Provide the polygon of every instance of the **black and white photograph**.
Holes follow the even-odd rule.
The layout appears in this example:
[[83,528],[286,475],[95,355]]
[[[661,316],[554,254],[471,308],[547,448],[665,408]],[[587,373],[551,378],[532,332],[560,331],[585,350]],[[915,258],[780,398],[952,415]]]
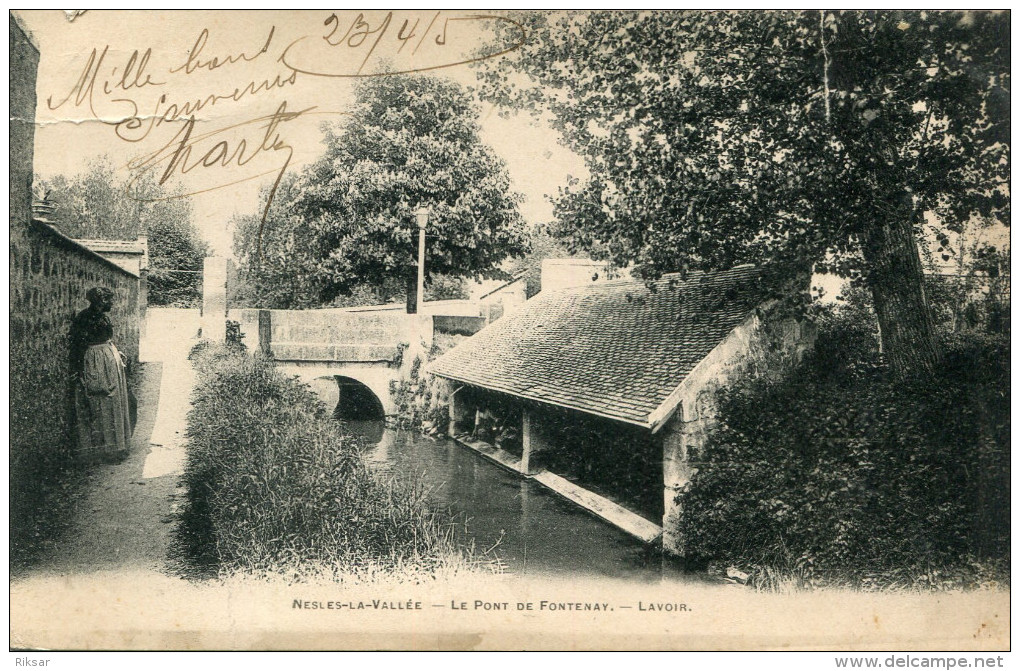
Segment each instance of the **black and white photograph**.
[[783,651],[784,668],[1005,667],[1010,647],[1010,212],[1011,16],[1009,10],[732,10],[656,9],[10,10],[9,451],[10,664],[61,666],[55,651],[703,651],[688,668],[711,668],[714,653]]

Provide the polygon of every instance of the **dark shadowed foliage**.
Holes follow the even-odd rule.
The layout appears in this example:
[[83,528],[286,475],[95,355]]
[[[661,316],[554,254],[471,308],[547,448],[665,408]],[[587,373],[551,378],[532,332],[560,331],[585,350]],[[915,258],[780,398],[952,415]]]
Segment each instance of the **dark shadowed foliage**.
[[954,588],[1008,581],[1010,482],[1009,340],[999,336],[974,333],[942,336],[945,357],[937,370],[895,381],[877,350],[873,321],[853,312],[834,318],[824,316],[816,353],[779,383],[761,380],[731,389],[721,405],[720,422],[703,452],[691,456],[698,471],[682,498],[684,509],[680,529],[689,555],[743,567],[760,586],[774,586],[778,580],[810,585],[833,584],[869,588],[887,587]]

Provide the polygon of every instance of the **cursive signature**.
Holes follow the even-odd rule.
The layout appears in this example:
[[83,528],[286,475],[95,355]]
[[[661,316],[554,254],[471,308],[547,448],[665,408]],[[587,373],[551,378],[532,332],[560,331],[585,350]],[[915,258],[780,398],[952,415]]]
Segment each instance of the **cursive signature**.
[[[239,178],[229,177],[230,181],[171,196],[177,198],[199,194],[275,174],[275,180],[263,212],[259,233],[259,252],[261,256],[261,238],[270,207],[276,192],[293,156],[293,147],[283,140],[279,131],[280,126],[316,109],[312,107],[293,112],[287,111],[287,102],[283,101],[274,113],[201,134],[195,135],[195,116],[190,116],[177,134],[156,151],[129,162],[128,167],[135,173],[128,185],[129,192],[136,200],[151,200],[132,192],[135,183],[146,174],[161,170],[157,181],[163,185],[175,175],[183,177],[196,170],[246,168],[251,174]],[[283,160],[267,169],[264,161],[272,162],[278,153]],[[254,131],[255,138],[242,137],[237,139],[236,134]],[[224,139],[224,134],[233,131],[232,136]]]
[[[527,37],[522,25],[506,17],[481,15],[448,16],[438,11],[404,16],[393,13],[328,15],[319,34],[312,31],[287,44],[275,24],[241,51],[218,50],[213,31],[203,27],[182,57],[160,64],[157,55],[167,53],[167,48],[142,47],[120,57],[110,44],[91,49],[79,70],[69,73],[74,82],[64,95],[47,97],[48,109],[75,108],[114,128],[118,139],[132,143],[159,142],[158,148],[135,157],[127,166],[132,175],[127,188],[131,198],[151,201],[134,188],[141,177],[152,174],[161,185],[178,178],[202,186],[159,199],[177,198],[204,193],[272,175],[275,180],[263,211],[259,234],[259,249],[270,206],[295,152],[283,136],[283,129],[302,116],[315,113],[316,106],[289,112],[286,99],[278,104],[274,112],[201,133],[197,124],[212,105],[235,105],[254,96],[267,97],[297,83],[299,74],[318,77],[364,77],[437,70],[495,57],[521,47]],[[464,57],[470,35],[457,27],[484,21],[504,22],[516,27],[518,35],[489,53]],[[397,67],[386,65],[385,71],[371,67],[374,58],[387,60],[394,56],[410,61]],[[224,84],[220,73],[235,74],[245,73],[240,85]],[[263,62],[283,72],[250,76]],[[188,94],[175,96],[174,84],[186,78]],[[174,124],[168,133],[155,132],[166,124]],[[195,92],[206,81],[210,90]]]
[[94,118],[109,123],[120,123],[106,121],[101,113],[95,109],[97,83],[102,94],[112,103],[124,103],[132,106],[131,115],[138,115],[138,106],[132,98],[114,97],[120,91],[128,92],[148,86],[159,87],[165,86],[166,82],[155,80],[148,70],[153,49],[149,48],[142,52],[134,50],[122,66],[110,66],[108,76],[106,59],[111,46],[107,45],[101,50],[94,48],[87,59],[84,67],[68,94],[58,102],[54,102],[54,96],[47,97],[47,105],[50,110],[56,110],[70,103],[74,107],[86,107]]
[[130,142],[138,142],[148,137],[152,130],[167,122],[175,122],[194,116],[208,106],[223,102],[237,102],[244,98],[279,89],[296,83],[298,73],[291,71],[288,76],[276,75],[274,79],[253,80],[240,87],[236,87],[231,93],[213,93],[188,101],[171,102],[165,94],[160,96],[155,102],[151,113],[139,117],[137,104],[133,114],[117,122],[117,135],[123,140]]

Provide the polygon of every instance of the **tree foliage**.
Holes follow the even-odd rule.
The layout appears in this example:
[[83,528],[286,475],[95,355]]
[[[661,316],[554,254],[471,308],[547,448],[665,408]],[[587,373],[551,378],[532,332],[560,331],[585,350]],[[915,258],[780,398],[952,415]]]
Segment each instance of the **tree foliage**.
[[244,296],[239,296],[241,301],[257,307],[282,309],[318,307],[322,302],[320,294],[323,284],[318,267],[318,259],[322,252],[315,229],[310,221],[298,215],[296,209],[300,191],[298,175],[292,172],[284,175],[268,208],[267,202],[272,190],[268,185],[260,190],[259,212],[265,212],[265,221],[257,214],[240,216],[234,219],[234,253],[239,262],[239,273],[246,290]]
[[1008,221],[1009,105],[1009,13],[955,12],[658,11],[646,12],[520,13],[529,34],[527,44],[494,65],[485,61],[479,75],[482,96],[510,107],[549,110],[567,145],[585,159],[591,178],[560,193],[555,213],[570,244],[621,265],[635,263],[647,275],[690,268],[719,268],[752,261],[787,279],[812,268],[858,279],[872,291],[887,356],[898,370],[918,362],[929,368],[937,358],[915,241],[927,212],[935,213],[944,228],[958,230],[977,214]]
[[168,218],[157,218],[147,223],[149,258],[148,285],[148,304],[184,307],[195,307],[201,303],[201,285],[204,259],[208,253],[208,245],[200,239],[192,226],[185,226],[181,221]]
[[[951,250],[941,241],[938,249],[929,251],[929,266],[931,270],[926,287],[931,302],[936,323],[951,331],[977,330],[1004,333],[1009,332],[1010,298],[1010,248],[1008,240],[998,240],[986,234],[994,232],[981,225],[972,225],[960,232]],[[941,256],[942,264],[930,257]]]
[[325,127],[325,155],[296,176],[286,177],[274,199],[264,226],[252,216],[238,222],[237,248],[253,282],[266,289],[268,299],[301,307],[329,302],[364,285],[382,286],[396,278],[405,284],[409,308],[414,304],[418,235],[415,213],[421,206],[429,210],[426,249],[427,275],[498,277],[500,261],[526,252],[527,243],[523,220],[518,211],[520,196],[513,192],[505,165],[479,138],[478,106],[457,83],[418,75],[399,75],[364,79],[355,88],[355,102],[349,115],[339,124]]
[[73,176],[58,175],[47,180],[36,177],[36,190],[56,207],[51,217],[65,234],[80,239],[134,240],[140,235],[147,235],[149,252],[148,301],[154,305],[192,305],[198,300],[203,260],[207,252],[207,245],[200,237],[192,221],[192,206],[189,199],[160,185],[151,175],[144,174],[132,184],[118,176],[108,159],[104,157],[90,163],[83,172]]
[[45,180],[36,175],[36,195],[42,197],[56,208],[50,218],[68,235],[74,238],[133,240],[144,231],[140,221],[142,212],[142,204],[127,195],[126,183],[118,177],[108,160],[101,158],[89,164],[83,172],[69,177],[61,174]]

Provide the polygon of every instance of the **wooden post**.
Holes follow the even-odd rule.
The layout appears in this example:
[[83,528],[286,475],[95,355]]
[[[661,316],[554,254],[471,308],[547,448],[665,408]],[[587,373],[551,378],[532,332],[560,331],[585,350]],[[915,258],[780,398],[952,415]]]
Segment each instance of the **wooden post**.
[[272,352],[271,348],[272,332],[271,311],[259,308],[258,313],[258,345],[260,353],[268,357]]
[[531,461],[533,445],[532,428],[533,421],[529,410],[526,408],[522,410],[522,429],[521,433],[522,443],[522,456],[520,464],[521,473],[526,474],[530,474]]
[[453,383],[447,382],[450,385],[451,389],[449,396],[449,419],[447,431],[447,435],[452,437],[456,434],[458,413],[457,415],[458,405],[457,394],[460,389],[452,389]]
[[203,277],[202,333],[204,339],[220,343],[225,342],[226,336],[227,302],[227,259],[220,257],[208,257],[204,259]]
[[428,218],[428,209],[424,207],[420,207],[416,213],[416,219],[419,231],[417,275],[416,308],[416,313],[420,315],[422,310],[424,287],[425,240],[425,234]]
[[144,327],[147,308],[148,294],[148,244],[146,235],[138,235],[137,242],[142,251],[141,257],[139,261],[139,283],[138,302],[140,317],[140,322]]

